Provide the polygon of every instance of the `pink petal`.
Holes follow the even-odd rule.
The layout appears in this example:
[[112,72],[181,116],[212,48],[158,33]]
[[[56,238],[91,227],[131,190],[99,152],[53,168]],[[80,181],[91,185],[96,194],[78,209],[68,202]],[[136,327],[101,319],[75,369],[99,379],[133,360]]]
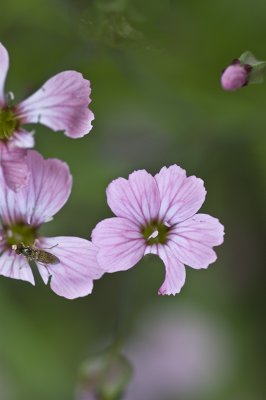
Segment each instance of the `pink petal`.
[[85,296],[91,293],[93,286],[93,280],[98,279],[102,276],[103,272],[98,265],[96,256],[98,251],[97,247],[93,245],[90,241],[76,237],[54,237],[52,238],[40,238],[36,244],[38,248],[41,248],[57,257],[61,261],[57,264],[52,264],[46,265],[38,263],[38,269],[46,285],[51,274],[50,288],[57,294],[70,299]]
[[200,208],[205,200],[206,192],[203,181],[201,179],[194,176],[186,177],[186,171],[176,165],[173,165],[168,168],[164,166],[155,177],[159,188],[161,199],[161,205],[159,215],[159,219],[168,223],[171,225],[183,221],[196,213]]
[[37,151],[28,150],[26,159],[30,174],[30,178],[27,186],[23,188],[16,194],[7,188],[0,173],[0,214],[4,222],[8,225],[13,223],[22,222],[37,226],[52,219],[53,215],[57,213],[63,206],[67,200],[70,194],[72,185],[72,179],[67,164],[57,159],[44,159]]
[[82,137],[88,133],[92,127],[91,123],[94,118],[93,112],[88,109],[90,101],[90,97],[91,90],[89,81],[83,78],[82,74],[75,71],[66,71],[58,74],[51,78],[36,92],[17,106],[16,114],[22,123],[40,123],[47,126],[55,131],[64,131],[65,135],[74,138]]
[[4,231],[0,229],[0,255],[1,253],[6,247],[6,243],[4,241]]
[[155,180],[146,170],[138,170],[129,175],[128,181],[122,177],[115,180],[107,187],[107,198],[108,204],[112,211],[119,217],[127,218],[141,225],[148,223],[152,220],[157,218],[160,205],[160,200],[158,188]]
[[163,283],[158,292],[158,294],[163,295],[174,295],[179,293],[185,282],[186,274],[185,268],[183,264],[176,257],[173,253],[171,247],[167,245],[153,245],[146,248],[145,254],[149,254],[149,253],[158,255],[162,260],[164,262],[166,271],[165,275],[165,279]]
[[13,191],[17,192],[27,185],[29,180],[29,171],[26,160],[27,151],[25,149],[14,147],[9,141],[8,143],[0,142],[0,164],[2,171],[3,177],[6,185]]
[[19,131],[15,132],[11,138],[10,141],[14,146],[21,148],[30,148],[34,147],[34,141],[33,132],[29,132],[23,129],[19,129]]
[[20,280],[27,281],[34,285],[34,278],[30,267],[27,261],[24,256],[20,255],[16,255],[13,250],[9,249],[4,251],[0,256],[0,274],[7,277]]
[[211,247],[223,244],[224,229],[223,225],[217,219],[205,214],[197,214],[181,223],[176,225],[171,231],[169,237],[172,250],[177,258],[183,263],[193,268],[207,268],[209,264],[214,262],[217,258],[216,254]]
[[5,105],[6,101],[5,100],[4,89],[6,77],[9,67],[9,56],[7,51],[5,47],[0,43],[0,107],[4,105]]
[[97,224],[92,233],[92,241],[99,249],[98,257],[97,258],[100,265],[106,272],[114,272],[122,270],[126,270],[132,267],[143,257],[145,248],[145,242],[141,234],[137,225],[133,222],[127,219],[114,217],[112,218],[106,219]]

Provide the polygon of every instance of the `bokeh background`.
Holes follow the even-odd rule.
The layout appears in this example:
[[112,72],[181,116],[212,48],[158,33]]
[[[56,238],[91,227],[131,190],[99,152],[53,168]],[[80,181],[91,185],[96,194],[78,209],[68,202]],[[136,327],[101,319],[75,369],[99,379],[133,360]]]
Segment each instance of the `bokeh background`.
[[[112,387],[125,386],[124,400],[262,400],[266,398],[265,379],[265,235],[266,119],[266,84],[249,86],[233,93],[222,92],[219,82],[221,70],[245,50],[250,50],[261,60],[266,59],[266,2],[259,0],[250,1],[142,0],[10,0],[1,4],[0,23],[0,40],[9,50],[11,64],[6,89],[15,93],[18,101],[35,91],[46,79],[63,70],[74,69],[82,72],[92,85],[92,109],[96,116],[91,133],[82,139],[74,140],[36,125],[36,148],[47,157],[58,157],[69,163],[74,179],[73,191],[67,204],[42,231],[48,236],[71,235],[89,238],[92,229],[98,221],[112,215],[106,204],[105,188],[111,180],[143,167],[155,174],[162,166],[176,163],[204,180],[208,193],[202,211],[218,217],[225,225],[226,234],[223,246],[217,248],[218,261],[206,270],[198,271],[187,268],[187,281],[180,294],[174,297],[158,297],[157,291],[163,279],[164,269],[159,257],[147,256],[134,268],[126,272],[107,274],[95,284],[93,294],[85,298],[69,301],[56,295],[38,279],[35,287],[23,282],[0,277],[0,400],[111,400],[121,398]],[[96,396],[92,388],[99,383],[109,387],[104,394]],[[107,383],[100,376],[109,368]]]

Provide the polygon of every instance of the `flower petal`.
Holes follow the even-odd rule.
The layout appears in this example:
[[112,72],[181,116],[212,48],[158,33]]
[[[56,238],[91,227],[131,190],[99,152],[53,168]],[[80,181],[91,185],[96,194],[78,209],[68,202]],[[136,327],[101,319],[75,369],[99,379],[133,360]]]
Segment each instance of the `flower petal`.
[[110,183],[107,189],[107,198],[108,204],[112,211],[119,217],[127,218],[141,225],[148,223],[157,218],[160,205],[160,198],[158,188],[154,177],[144,170],[138,170],[129,175],[129,179],[119,178]]
[[9,67],[9,56],[7,51],[5,47],[0,43],[0,107],[4,105],[5,105],[6,101],[5,100],[4,89],[6,77]]
[[25,149],[14,147],[9,141],[8,143],[0,142],[0,164],[5,182],[6,185],[13,191],[17,192],[27,185],[29,180],[29,171],[28,166],[26,160],[27,151]]
[[15,252],[10,249],[4,251],[0,256],[0,274],[7,277],[20,280],[27,281],[34,285],[34,278],[30,267],[27,261],[24,256],[15,254]]
[[57,213],[63,206],[67,200],[70,194],[72,185],[72,179],[67,164],[57,159],[44,159],[37,151],[28,150],[26,159],[30,174],[28,185],[15,194],[7,188],[0,173],[0,214],[5,224],[9,225],[13,223],[22,222],[38,227],[39,225],[52,219],[53,215]]
[[[6,248],[6,244],[4,240],[4,232],[0,227],[0,255],[2,251]],[[0,221],[1,221],[1,217],[0,216]],[[1,222],[0,223],[1,226]]]
[[14,133],[10,140],[10,141],[12,144],[13,145],[20,148],[30,148],[34,147],[34,140],[33,133],[35,132],[29,132],[23,129],[19,129],[18,131]]
[[143,257],[145,249],[145,242],[141,234],[137,225],[133,222],[127,219],[114,217],[112,218],[106,219],[97,224],[92,233],[92,241],[99,249],[98,257],[97,258],[100,265],[105,272],[114,272],[128,269],[132,267]]
[[58,74],[49,79],[39,90],[18,105],[16,109],[16,114],[22,123],[40,123],[50,128],[55,131],[64,131],[65,135],[74,138],[82,137],[88,133],[92,127],[91,123],[94,118],[94,114],[89,110],[88,106],[90,102],[90,97],[91,90],[89,81],[83,78],[82,74],[75,71],[66,71]]
[[224,229],[223,225],[217,219],[205,214],[197,214],[181,223],[176,225],[170,232],[169,239],[171,241],[172,251],[174,251],[176,257],[183,263],[193,268],[199,269],[200,268],[206,268],[218,258],[212,247],[223,243]]
[[97,247],[93,245],[90,241],[76,237],[55,237],[51,238],[40,238],[37,243],[38,247],[56,256],[61,261],[56,264],[43,264],[37,263],[39,271],[46,285],[50,276],[51,276],[50,285],[51,289],[57,294],[70,299],[85,296],[91,293],[93,286],[93,280],[98,279],[102,276],[103,272],[98,265],[96,256],[98,251]]
[[159,218],[171,225],[182,221],[194,215],[200,208],[205,200],[206,192],[203,181],[201,179],[194,176],[187,177],[185,170],[176,165],[173,165],[168,168],[164,166],[155,177],[158,185],[161,198],[161,205],[159,214]]
[[165,275],[165,279],[163,283],[158,292],[158,294],[163,295],[174,295],[179,293],[185,282],[186,274],[185,268],[183,264],[176,257],[173,253],[170,246],[166,244],[167,245],[153,245],[146,248],[145,254],[155,254],[159,256],[162,260],[164,262],[166,271]]

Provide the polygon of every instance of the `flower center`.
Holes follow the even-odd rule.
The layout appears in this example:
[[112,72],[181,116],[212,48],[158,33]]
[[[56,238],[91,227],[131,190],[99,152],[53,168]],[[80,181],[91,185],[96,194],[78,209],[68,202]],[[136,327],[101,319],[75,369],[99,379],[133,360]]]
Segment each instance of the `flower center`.
[[0,140],[8,140],[13,134],[18,127],[18,121],[13,111],[9,108],[3,108],[5,109],[0,109]]
[[6,242],[8,246],[16,245],[22,243],[26,246],[29,246],[33,244],[37,236],[36,228],[33,227],[29,225],[21,224],[17,224],[9,226],[4,226],[4,234]]
[[148,245],[159,244],[165,244],[167,241],[167,236],[170,229],[171,228],[162,223],[157,221],[154,221],[142,228],[142,233]]

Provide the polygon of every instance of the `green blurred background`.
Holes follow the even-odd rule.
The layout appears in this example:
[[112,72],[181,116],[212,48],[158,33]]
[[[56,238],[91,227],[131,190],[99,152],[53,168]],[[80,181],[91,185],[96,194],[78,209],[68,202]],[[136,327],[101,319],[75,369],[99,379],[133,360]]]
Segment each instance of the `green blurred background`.
[[69,163],[74,179],[73,189],[69,202],[43,230],[47,236],[70,235],[88,238],[97,221],[112,215],[106,204],[105,189],[108,183],[119,176],[127,177],[134,169],[144,168],[155,174],[162,166],[176,163],[204,180],[208,193],[202,211],[217,217],[225,224],[225,243],[217,249],[218,261],[206,270],[198,271],[187,268],[187,281],[180,294],[174,297],[158,297],[157,291],[163,280],[164,268],[158,257],[147,256],[134,268],[126,272],[108,274],[96,282],[92,296],[71,301],[58,297],[38,279],[35,288],[27,283],[0,277],[0,400],[92,400],[88,391],[82,398],[79,379],[80,367],[87,358],[115,343],[133,366],[133,374],[124,399],[131,400],[262,400],[266,398],[265,381],[265,279],[264,256],[266,149],[266,84],[250,86],[233,93],[222,92],[219,81],[221,70],[246,50],[251,50],[261,60],[266,59],[266,2],[259,0],[250,1],[142,0],[10,0],[1,4],[0,23],[0,41],[8,48],[11,65],[5,90],[14,92],[17,102],[29,95],[51,76],[63,70],[74,69],[82,72],[92,85],[91,108],[96,116],[92,132],[81,140],[73,140],[36,125],[36,148],[47,157],[58,157]]

